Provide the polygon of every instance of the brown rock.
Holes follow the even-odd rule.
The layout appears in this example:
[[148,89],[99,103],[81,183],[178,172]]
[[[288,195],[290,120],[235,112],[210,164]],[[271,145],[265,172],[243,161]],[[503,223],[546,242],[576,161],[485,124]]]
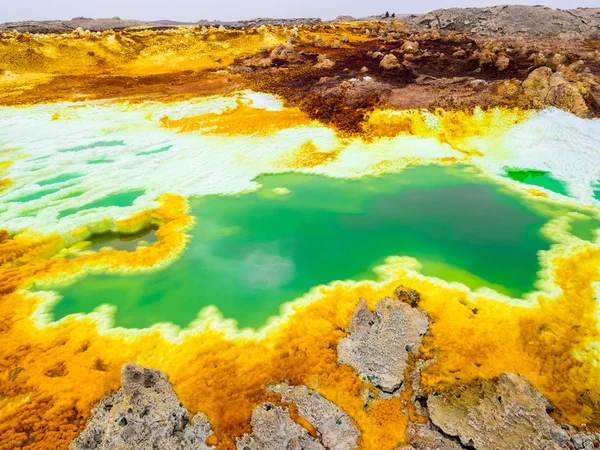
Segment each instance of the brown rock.
[[413,307],[417,306],[420,300],[420,294],[416,290],[404,287],[402,284],[395,289],[395,294],[398,299],[399,300],[409,304]]
[[486,66],[491,66],[495,64],[497,57],[495,53],[488,49],[484,49],[484,50],[480,52],[477,54],[479,62],[479,66],[481,67]]
[[508,67],[510,63],[510,59],[507,55],[502,55],[497,58],[495,65],[498,69],[499,71],[503,71]]
[[545,101],[548,106],[553,106],[573,113],[579,116],[584,117],[589,114],[589,109],[582,95],[577,86],[566,81],[562,73],[558,72],[550,76],[550,86]]
[[419,48],[419,43],[415,41],[405,41],[401,47],[401,51],[404,53],[415,53],[419,51],[420,47]]
[[391,54],[386,54],[380,62],[380,67],[384,69],[384,70],[388,70],[401,69],[402,67],[401,63],[400,63],[395,55]]

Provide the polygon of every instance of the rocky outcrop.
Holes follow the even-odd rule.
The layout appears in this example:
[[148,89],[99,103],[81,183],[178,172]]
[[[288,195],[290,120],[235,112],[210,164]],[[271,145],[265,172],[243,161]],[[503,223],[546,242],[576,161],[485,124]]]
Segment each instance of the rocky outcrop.
[[430,423],[422,424],[410,423],[407,428],[406,433],[406,439],[411,443],[409,444],[398,448],[395,450],[462,450],[463,448],[459,443],[445,436],[435,427]]
[[387,297],[378,302],[374,313],[369,310],[364,299],[359,300],[347,330],[348,336],[342,339],[338,345],[338,361],[354,368],[362,379],[372,384],[383,393],[391,394],[398,390],[404,383],[404,371],[407,366],[407,360],[410,353],[418,352],[422,338],[428,331],[428,318],[424,312],[405,303]]
[[358,439],[360,434],[353,421],[343,410],[314,391],[309,389],[305,386],[293,386],[283,383],[267,387],[269,391],[280,394],[282,402],[293,403],[298,409],[298,413],[313,425],[323,444],[327,449],[346,450],[352,450],[358,448]]
[[286,44],[280,44],[275,47],[270,53],[270,57],[272,61],[288,61],[294,58],[296,53],[291,42],[287,42]]
[[264,18],[257,18],[255,19],[239,21],[236,24],[236,26],[244,28],[256,28],[267,25],[274,26],[282,26],[291,27],[299,25],[317,25],[322,23],[322,20],[319,18],[292,18],[288,19]]
[[457,437],[463,446],[480,450],[519,450],[523,449],[544,450],[573,448],[578,449],[591,449],[600,447],[600,436],[592,433],[579,433],[566,426],[560,425],[547,414],[553,409],[551,404],[522,376],[510,373],[504,373],[497,377],[489,380],[477,381],[469,385],[452,387],[429,396],[427,402],[431,422],[447,435]]
[[570,82],[565,78],[565,74],[561,72],[555,72],[554,74],[550,68],[545,66],[534,70],[522,83],[523,94],[527,97],[532,107],[539,108],[553,106],[573,113],[584,118],[589,115],[590,109],[584,97],[584,93],[588,90],[585,83]]
[[88,421],[84,430],[69,446],[70,450],[129,450],[152,449],[157,448],[164,450],[207,450],[215,448],[207,445],[205,441],[212,433],[210,423],[204,414],[198,413],[191,420],[188,412],[180,403],[169,382],[166,374],[158,370],[145,368],[136,364],[127,364],[122,367],[121,377],[122,387],[112,395],[104,397],[92,412],[92,416]]
[[422,15],[410,16],[404,20],[421,27],[452,31],[461,31],[484,35],[513,35],[518,34],[541,35],[557,35],[563,33],[580,35],[583,37],[596,38],[600,36],[600,8],[582,8],[567,10],[558,10],[541,6],[503,5],[499,6],[476,8],[460,8],[438,9]]
[[132,27],[151,27],[159,25],[149,22],[138,20],[122,20],[118,18],[104,19],[74,18],[74,19],[65,21],[59,20],[37,21],[10,22],[0,24],[0,32],[14,31],[34,33],[58,33],[74,31],[78,28],[91,31],[101,31],[121,29]]
[[278,450],[287,449],[310,450],[325,450],[325,447],[316,439],[310,436],[309,432],[304,428],[292,420],[288,408],[284,408],[270,403],[265,403],[253,408],[251,421],[252,433],[244,435],[236,441],[236,446],[238,450]]

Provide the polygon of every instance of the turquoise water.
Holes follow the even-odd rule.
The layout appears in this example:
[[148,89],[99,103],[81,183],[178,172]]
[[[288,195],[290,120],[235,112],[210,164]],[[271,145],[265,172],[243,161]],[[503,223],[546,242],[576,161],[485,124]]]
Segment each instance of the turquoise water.
[[[95,208],[114,206],[124,207],[131,206],[135,200],[145,192],[144,190],[131,190],[133,191],[128,191],[112,194],[98,200],[91,202],[80,207],[66,209],[59,214],[59,218],[74,214],[78,212]],[[79,195],[79,193],[74,193]]]
[[[400,173],[349,180],[302,174],[264,175],[255,180],[263,186],[254,192],[236,196],[208,196],[191,200],[192,212],[197,218],[188,247],[181,257],[168,267],[151,273],[131,275],[88,275],[58,290],[63,297],[53,309],[56,320],[72,313],[90,312],[105,302],[117,305],[116,326],[145,327],[158,322],[172,322],[181,326],[187,326],[204,306],[216,305],[226,317],[236,319],[241,327],[260,327],[270,317],[279,313],[281,304],[298,298],[315,286],[338,280],[376,279],[373,268],[392,255],[417,257],[422,264],[424,274],[462,282],[473,288],[489,286],[511,295],[520,296],[533,289],[539,267],[537,253],[552,243],[539,233],[544,224],[565,211],[540,206],[499,185],[465,172],[461,167],[413,167]],[[289,195],[277,195],[274,188],[288,188]]]
[[113,159],[104,158],[100,158],[102,159],[98,159],[90,160],[86,163],[89,164],[103,164],[115,162],[114,161]]
[[568,195],[564,183],[554,178],[549,172],[537,170],[517,169],[506,169],[507,175],[512,179],[520,182],[545,188],[557,193],[564,195]]
[[143,151],[136,153],[136,156],[142,156],[159,153],[166,151],[168,151],[171,147],[172,149],[172,145],[168,145],[154,150],[147,151]]
[[33,193],[21,196],[14,198],[11,202],[19,203],[23,203],[39,199],[43,197],[57,192],[61,190],[60,188],[51,188],[53,189],[48,189],[37,191]]
[[61,149],[58,151],[63,152],[78,152],[84,150],[105,147],[110,147],[121,146],[125,145],[125,142],[121,140],[116,140],[114,141],[99,141],[95,142],[85,145],[81,145],[73,147]]
[[582,240],[591,241],[595,240],[596,236],[596,230],[600,229],[600,219],[596,217],[586,217],[570,221],[570,233],[575,236]]
[[37,183],[39,186],[43,186],[53,184],[59,183],[72,180],[78,178],[82,176],[81,174],[71,173],[66,173],[68,174],[63,174],[52,178],[41,181]]

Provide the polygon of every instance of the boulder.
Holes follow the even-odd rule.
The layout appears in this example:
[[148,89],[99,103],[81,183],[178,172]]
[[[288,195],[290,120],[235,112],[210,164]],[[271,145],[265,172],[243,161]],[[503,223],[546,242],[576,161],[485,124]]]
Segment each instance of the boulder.
[[419,48],[419,43],[415,41],[405,41],[402,46],[400,50],[404,53],[415,53],[419,51],[420,47]]
[[388,70],[401,69],[402,67],[401,63],[400,63],[395,55],[391,54],[386,54],[380,62],[380,67],[384,69],[384,70]]
[[296,54],[292,44],[288,42],[288,43],[284,44],[280,44],[275,47],[270,53],[269,57],[273,60],[287,61]]

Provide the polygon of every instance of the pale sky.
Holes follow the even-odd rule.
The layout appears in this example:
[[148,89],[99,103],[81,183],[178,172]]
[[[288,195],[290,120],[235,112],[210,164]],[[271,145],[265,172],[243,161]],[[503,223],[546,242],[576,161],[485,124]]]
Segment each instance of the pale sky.
[[[227,21],[260,17],[284,18],[295,17],[319,17],[325,19],[332,19],[339,15],[351,15],[357,17],[388,12],[405,13],[422,13],[438,8],[477,6],[489,6],[500,2],[476,0],[426,0],[406,2],[385,0],[297,0],[292,2],[281,0],[0,0],[0,22],[29,20],[68,19],[79,16],[98,18],[118,16],[122,18],[149,20],[167,19],[194,22],[202,19]],[[598,6],[599,0],[545,0],[544,5],[563,9]],[[540,4],[539,0],[516,0],[510,4]]]

